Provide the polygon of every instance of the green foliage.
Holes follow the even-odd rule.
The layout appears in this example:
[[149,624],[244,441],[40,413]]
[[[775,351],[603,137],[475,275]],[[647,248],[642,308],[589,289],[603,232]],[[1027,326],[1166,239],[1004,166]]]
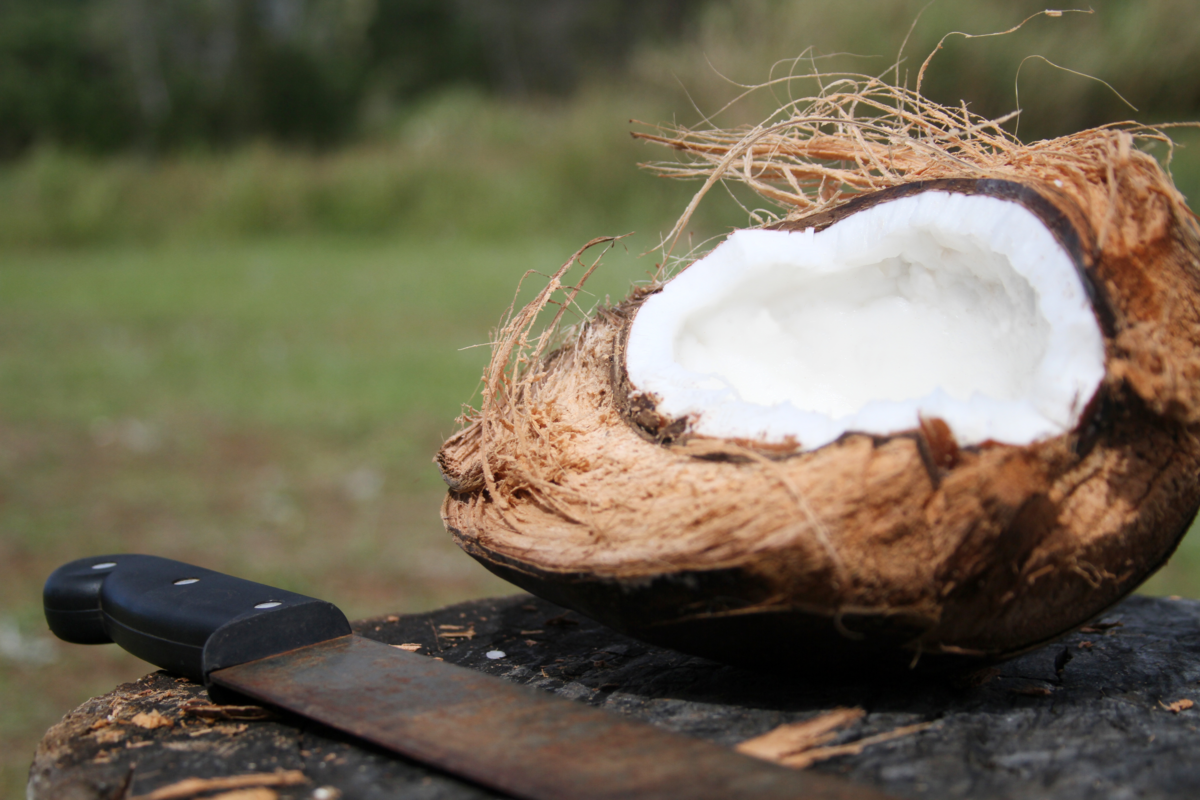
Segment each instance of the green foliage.
[[[654,233],[669,226],[696,187],[652,177],[636,168],[637,160],[663,154],[629,138],[626,125],[630,107],[610,95],[592,95],[570,107],[544,109],[489,100],[474,94],[456,93],[427,105],[390,139],[323,154],[258,145],[225,154],[190,153],[157,160],[134,155],[105,159],[46,147],[0,170],[0,247],[213,238],[223,239],[294,233],[455,235],[464,232],[504,242],[531,235],[570,234],[582,241],[599,234]],[[702,220],[713,231],[745,222],[745,213],[716,203]]]
[[38,141],[52,141],[90,151],[110,150],[128,142],[136,127],[132,99],[102,48],[87,36],[87,20],[74,0],[7,0],[0,4],[0,158],[12,157]]
[[610,73],[638,41],[681,25],[686,9],[693,13],[703,4],[666,0],[504,0],[487,4],[430,0],[266,0],[214,4],[205,0],[3,0],[0,4],[0,158],[12,157],[39,143],[103,153],[136,148],[153,152],[199,146],[219,148],[258,137],[319,148],[341,143],[358,133],[371,110],[402,108],[415,98],[449,86],[468,86],[515,95],[569,92],[588,63],[604,63]]

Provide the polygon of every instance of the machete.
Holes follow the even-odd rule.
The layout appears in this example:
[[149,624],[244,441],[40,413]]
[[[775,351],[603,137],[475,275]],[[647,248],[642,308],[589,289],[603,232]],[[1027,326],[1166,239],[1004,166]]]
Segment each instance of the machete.
[[205,684],[214,696],[224,689],[320,722],[456,776],[523,798],[644,799],[819,798],[823,800],[887,800],[880,792],[835,778],[788,769],[606,711],[355,635],[343,613],[330,603],[153,555],[109,555],[78,560],[60,567],[46,581],[43,600],[50,631],[70,643],[91,644],[113,642],[154,665]]

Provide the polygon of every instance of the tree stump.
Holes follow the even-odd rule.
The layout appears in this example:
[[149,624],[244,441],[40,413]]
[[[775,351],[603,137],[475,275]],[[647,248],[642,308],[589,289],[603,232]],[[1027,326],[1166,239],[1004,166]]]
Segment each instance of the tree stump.
[[[533,596],[519,596],[461,604],[425,614],[384,616],[355,623],[358,633],[391,644],[420,645],[420,652],[731,747],[789,723],[818,719],[841,721],[793,755],[792,762],[909,798],[1086,798],[1191,796],[1200,782],[1200,668],[1200,602],[1131,597],[1094,623],[1052,645],[989,670],[956,678],[816,680],[750,672],[642,644]],[[411,798],[456,800],[500,796],[294,716],[255,708],[212,707],[202,686],[158,671],[81,705],[48,731],[40,744],[30,774],[30,800],[115,800],[220,797],[230,800]],[[831,717],[835,709],[862,709]]]

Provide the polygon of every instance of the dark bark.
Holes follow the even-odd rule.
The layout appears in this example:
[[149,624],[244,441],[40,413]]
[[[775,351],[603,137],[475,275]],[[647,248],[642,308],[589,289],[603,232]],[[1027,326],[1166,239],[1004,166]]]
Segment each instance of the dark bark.
[[[1179,700],[1200,701],[1200,602],[1133,597],[1105,614],[1101,623],[970,679],[809,680],[750,672],[648,646],[536,598],[521,596],[462,604],[426,614],[366,620],[355,625],[362,634],[391,644],[420,643],[425,653],[729,746],[788,722],[803,720],[839,706],[860,706],[868,713],[840,732],[834,743],[851,741],[914,723],[935,722],[930,728],[811,766],[908,798],[1030,798],[1183,797],[1200,787],[1200,705],[1175,713],[1165,707]],[[267,720],[209,722],[180,706],[206,698],[200,686],[159,672],[82,705],[46,734],[31,771],[31,798],[120,798],[141,795],[184,778],[300,770],[312,781],[305,785],[275,788],[281,798],[309,798],[317,786],[336,786],[344,798],[467,798],[496,796],[284,713]],[[171,727],[144,728],[132,722],[135,714],[153,711],[174,722]],[[103,723],[117,705],[117,724]],[[503,650],[504,658],[487,659],[491,650]]]

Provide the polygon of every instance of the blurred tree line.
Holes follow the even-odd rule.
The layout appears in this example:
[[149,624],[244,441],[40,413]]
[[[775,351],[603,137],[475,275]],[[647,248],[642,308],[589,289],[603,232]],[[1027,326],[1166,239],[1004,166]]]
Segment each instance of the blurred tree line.
[[[458,85],[502,96],[566,96],[591,75],[617,76],[635,52],[658,48],[657,73],[680,79],[690,92],[717,70],[751,83],[765,79],[772,62],[796,56],[810,46],[818,53],[856,53],[876,59],[842,61],[855,71],[883,72],[915,19],[903,69],[910,86],[921,62],[947,31],[1000,32],[1044,8],[1044,0],[941,0],[849,0],[841,4],[821,0],[0,0],[0,159],[13,159],[39,143],[90,153],[222,148],[255,138],[314,147],[331,147],[386,124],[427,94]],[[965,99],[976,113],[995,118],[1014,110],[1020,76],[1021,134],[1026,139],[1053,136],[1129,117],[1149,122],[1200,117],[1200,18],[1193,0],[1098,0],[1094,13],[1072,13],[1068,19],[1038,18],[1009,38],[948,38],[923,83],[926,96],[953,106]],[[725,102],[702,88],[692,97],[708,108]]]
[[0,158],[13,158],[39,142],[98,152],[137,148],[157,150],[200,145],[217,147],[254,137],[317,146],[334,145],[355,134],[371,109],[395,109],[424,93],[457,83],[508,95],[567,94],[590,69],[618,69],[635,43],[677,35],[703,3],[684,0],[0,0]]

